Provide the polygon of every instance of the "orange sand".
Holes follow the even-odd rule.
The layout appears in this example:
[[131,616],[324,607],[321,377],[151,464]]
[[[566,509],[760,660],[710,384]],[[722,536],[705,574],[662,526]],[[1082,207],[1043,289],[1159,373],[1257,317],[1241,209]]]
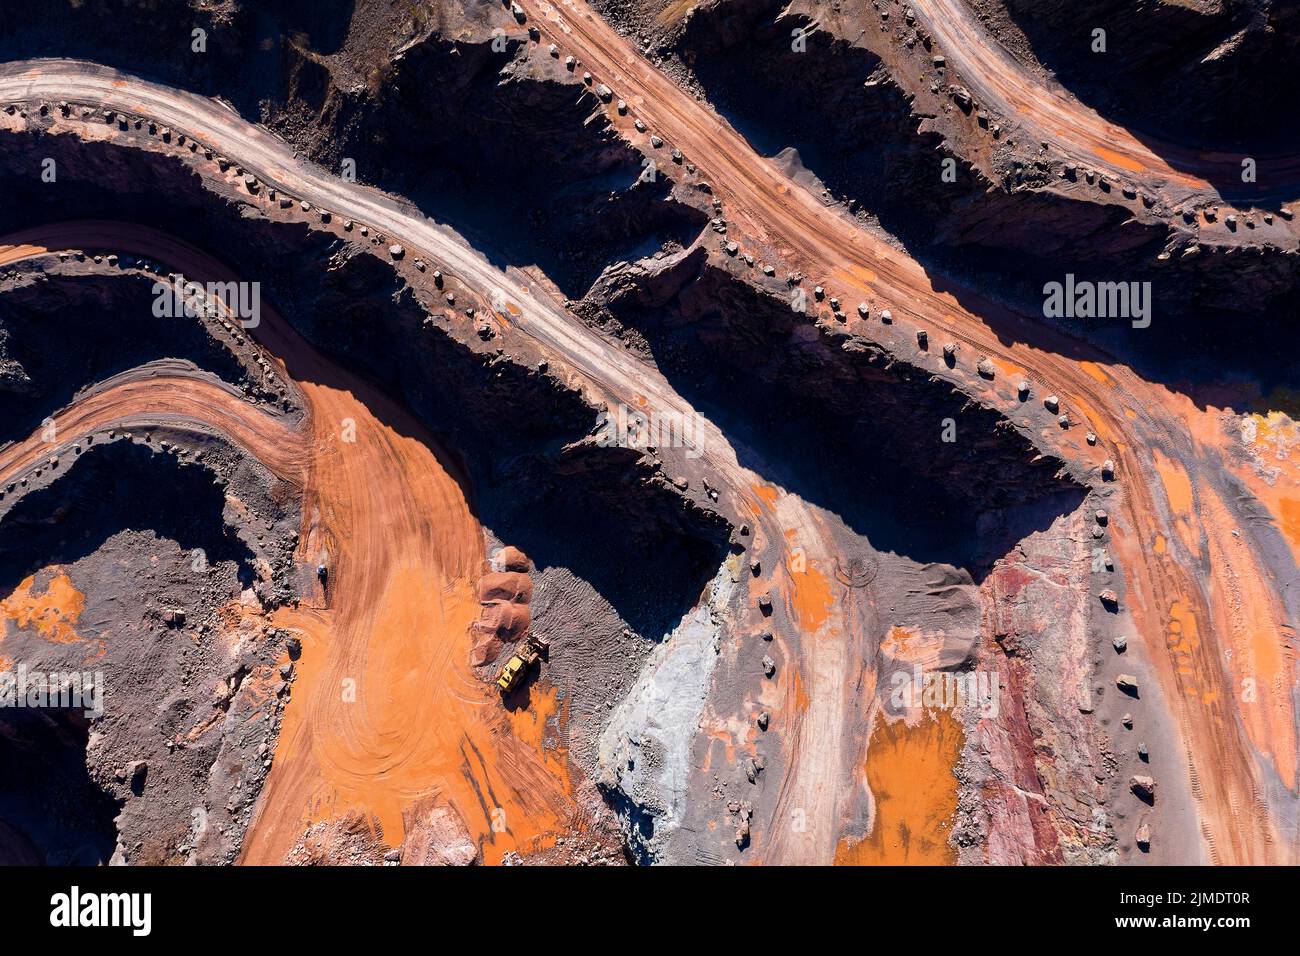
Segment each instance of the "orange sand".
[[[402,842],[405,810],[428,798],[449,802],[492,864],[509,851],[527,852],[550,845],[574,802],[565,759],[542,749],[542,722],[556,707],[535,687],[531,693],[544,709],[532,719],[507,713],[493,684],[475,679],[468,667],[471,627],[481,611],[475,585],[484,559],[483,532],[471,512],[461,486],[419,425],[386,398],[357,384],[354,391],[309,381],[301,383],[312,413],[314,455],[306,485],[301,557],[309,563],[324,549],[331,565],[328,607],[283,612],[277,622],[301,634],[304,647],[292,701],[286,712],[274,765],[244,851],[244,863],[279,863],[309,824],[355,811],[368,812],[390,846]],[[338,440],[338,423],[349,418],[356,422],[355,444]]]
[[952,772],[960,753],[964,735],[961,727],[949,711],[928,711],[913,727],[899,719],[891,724],[878,717],[869,745],[864,771],[876,803],[871,833],[859,842],[846,837],[838,845],[835,856],[836,865],[942,865],[955,863],[955,852],[947,843],[950,825],[957,808],[957,784]]
[[[542,748],[542,729],[555,707],[537,687],[530,692],[543,709],[533,721],[507,713],[492,684],[476,680],[468,670],[469,628],[480,610],[474,586],[484,559],[484,534],[470,511],[460,480],[425,430],[401,405],[322,358],[265,306],[255,337],[287,378],[300,386],[309,414],[301,435],[223,387],[177,374],[129,380],[86,398],[55,418],[65,441],[158,414],[214,426],[303,491],[303,525],[298,560],[312,568],[325,553],[330,569],[328,593],[277,613],[275,623],[299,635],[303,648],[272,768],[246,839],[242,862],[279,863],[310,824],[360,812],[396,846],[404,833],[403,810],[431,800],[450,802],[491,864],[507,852],[545,846],[577,813],[565,758]],[[0,250],[0,265],[53,248],[108,248],[158,259],[198,280],[236,281],[238,277],[211,258],[176,239],[143,227],[111,223],[66,223],[34,230]],[[28,584],[4,605],[7,615],[48,627],[52,636],[70,633],[53,611],[75,607],[71,590],[58,583],[36,601]],[[38,436],[0,451],[0,476],[10,474],[49,452]],[[355,443],[341,439],[346,420],[355,423]]]

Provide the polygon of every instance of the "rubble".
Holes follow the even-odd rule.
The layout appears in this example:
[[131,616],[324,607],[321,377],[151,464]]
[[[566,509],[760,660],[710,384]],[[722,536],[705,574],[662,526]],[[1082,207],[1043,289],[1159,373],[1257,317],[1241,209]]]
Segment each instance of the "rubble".
[[1154,802],[1156,791],[1156,783],[1150,776],[1140,775],[1136,775],[1131,777],[1129,781],[1131,790],[1141,799],[1148,802]]
[[1143,823],[1138,828],[1135,834],[1135,842],[1138,847],[1144,851],[1149,850],[1151,843],[1151,832],[1149,824]]

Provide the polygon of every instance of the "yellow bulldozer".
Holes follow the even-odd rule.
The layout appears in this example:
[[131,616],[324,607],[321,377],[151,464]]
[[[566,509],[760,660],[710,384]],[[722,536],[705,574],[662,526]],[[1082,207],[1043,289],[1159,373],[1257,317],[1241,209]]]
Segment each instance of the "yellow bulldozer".
[[529,668],[546,654],[549,648],[549,642],[530,634],[525,642],[518,647],[503,667],[497,679],[497,685],[503,694],[509,694],[522,684],[527,675]]

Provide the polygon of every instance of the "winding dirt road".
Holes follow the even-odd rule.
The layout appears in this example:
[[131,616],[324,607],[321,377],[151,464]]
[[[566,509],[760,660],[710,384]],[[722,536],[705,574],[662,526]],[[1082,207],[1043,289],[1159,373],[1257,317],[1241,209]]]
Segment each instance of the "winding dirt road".
[[[507,719],[490,691],[468,674],[460,637],[479,612],[470,584],[482,558],[482,537],[423,430],[391,400],[323,360],[283,322],[265,313],[254,335],[284,372],[302,390],[310,409],[307,454],[303,469],[305,519],[300,558],[313,567],[323,548],[332,566],[329,608],[284,612],[278,622],[302,635],[305,651],[274,764],[241,858],[253,864],[281,862],[308,823],[359,810],[376,815],[389,839],[399,839],[404,813],[429,796],[446,797],[478,842],[502,851],[542,848],[573,817],[572,789],[567,762],[541,751],[542,715],[508,721],[509,730],[534,746],[522,748],[503,724]],[[773,858],[792,862],[828,862],[841,835],[843,789],[826,780],[851,780],[862,744],[845,733],[853,724],[842,711],[858,708],[859,698],[848,689],[865,650],[842,641],[819,641],[799,652],[812,703],[804,707],[788,746],[806,771],[792,775],[786,791],[811,821],[792,849]],[[774,508],[748,490],[765,484],[759,475],[739,467],[735,452],[713,423],[701,419],[701,444],[721,486],[732,490],[762,536],[775,548],[772,564],[783,565],[787,528],[800,528],[800,544],[813,568],[834,568],[837,548],[812,508],[797,497],[776,492]],[[171,236],[116,223],[79,223],[33,230],[9,239],[11,261],[51,249],[99,249],[149,257],[200,281],[235,281],[232,270]],[[581,326],[561,330],[582,344],[558,355],[576,355],[637,407],[691,408],[654,369],[635,361]],[[243,444],[251,405],[232,409],[234,423],[206,414],[176,381],[168,402]],[[349,678],[381,687],[383,704],[374,712],[344,700],[342,680]],[[126,412],[116,392],[101,400],[112,416],[147,414],[150,379],[130,393],[146,404]],[[348,419],[356,423],[357,447],[344,447],[339,432]],[[537,327],[526,313],[514,320],[524,331]],[[509,822],[510,831],[494,832],[494,817]],[[66,412],[69,426],[84,414],[76,407]],[[489,290],[512,280],[498,273]],[[841,632],[826,613],[821,626]],[[252,442],[245,445],[255,455],[267,450]]]
[[[742,247],[808,274],[851,305],[859,299],[893,312],[892,326],[850,317],[850,328],[961,386],[962,390],[1003,411],[1043,449],[1058,455],[1112,500],[1115,551],[1128,584],[1126,602],[1135,630],[1160,674],[1179,721],[1208,855],[1218,862],[1260,862],[1292,859],[1298,848],[1278,835],[1294,824],[1297,786],[1296,661],[1288,640],[1295,630],[1300,529],[1282,517],[1279,497],[1300,501],[1294,465],[1282,463],[1282,479],[1263,480],[1243,457],[1236,416],[1230,409],[1198,408],[1187,396],[1141,378],[1122,362],[964,289],[941,292],[919,264],[825,206],[762,157],[732,127],[642,58],[613,28],[578,0],[523,0],[541,31],[630,104],[627,118],[610,115],[630,139],[653,155],[648,136],[657,135],[701,169]],[[927,329],[933,344],[949,339],[963,347],[953,373],[916,345],[916,330]],[[1063,430],[1038,402],[1048,392],[1057,394],[1073,425]],[[984,355],[998,368],[994,382],[980,380],[971,367]],[[1020,402],[1015,384],[1024,378],[1037,386],[1030,404]],[[1260,522],[1249,500],[1273,503],[1272,522]],[[1115,461],[1116,483],[1100,482],[1100,465],[1106,457]],[[1273,688],[1265,699],[1246,690],[1258,686]],[[1094,448],[1083,440],[1089,429],[1100,437]],[[634,118],[647,124],[645,135],[631,129]]]
[[[759,256],[820,278],[832,295],[893,310],[894,325],[851,320],[851,328],[1003,412],[1044,451],[1058,455],[1110,498],[1115,553],[1127,583],[1125,603],[1136,636],[1157,668],[1181,727],[1209,856],[1222,863],[1289,860],[1295,848],[1278,837],[1277,821],[1295,817],[1296,776],[1295,662],[1279,637],[1294,628],[1300,525],[1282,520],[1289,501],[1300,502],[1293,465],[1283,461],[1273,481],[1262,480],[1242,444],[1230,409],[1198,408],[1186,396],[1142,379],[1122,363],[964,290],[942,291],[916,262],[850,223],[791,181],[705,106],[685,95],[583,4],[524,1],[534,23],[631,105],[628,117],[610,117],[631,140],[654,152],[630,124],[637,117],[698,166],[723,204],[733,234]],[[150,116],[235,158],[264,182],[396,236],[486,294],[500,288],[522,313],[514,325],[573,371],[602,400],[686,413],[692,410],[657,371],[591,332],[531,287],[525,275],[499,272],[451,232],[380,194],[294,161],[284,144],[212,102],[82,63],[43,61],[0,69],[0,98],[11,101],[65,99]],[[808,710],[798,739],[784,740],[788,763],[781,805],[808,811],[809,839],[775,836],[764,857],[773,862],[825,862],[832,858],[858,763],[858,746],[843,739],[858,702],[849,688],[862,656],[833,640],[797,640]],[[797,527],[811,566],[829,576],[838,556],[833,536],[820,531],[823,517],[795,497],[779,491],[774,507],[755,507],[752,489],[764,485],[761,477],[739,466],[727,438],[709,423],[704,433],[705,458],[741,513],[752,512],[769,541],[780,542],[789,526]],[[810,637],[859,633],[854,621],[834,620],[839,604]],[[1063,430],[1037,400],[1058,393],[1073,425]],[[945,368],[933,347],[948,338],[963,345],[955,369]],[[272,824],[272,835],[253,834],[250,853],[285,843]],[[971,370],[980,356],[989,356],[999,371],[990,383]],[[267,794],[306,789],[282,772]],[[1035,384],[1034,402],[1021,403],[1014,384],[1023,377]],[[343,638],[338,667],[356,666],[351,639]],[[1098,480],[1105,458],[1116,461],[1116,483]],[[367,452],[402,462],[402,453],[381,443]],[[1245,699],[1243,680],[1271,689],[1254,700]],[[358,522],[372,517],[364,505],[338,510]],[[915,332],[928,329],[933,350],[918,351]],[[322,421],[341,411],[321,395]],[[427,547],[427,530],[411,528],[417,547]],[[384,589],[365,583],[369,598],[383,600]],[[1082,439],[1088,429],[1100,438],[1095,448]],[[313,442],[322,442],[333,426],[323,425]],[[1258,520],[1256,503],[1274,519]],[[338,476],[339,489],[358,479]]]
[[[1218,200],[1220,186],[1229,183],[1242,190],[1242,154],[1192,149],[1135,133],[1105,119],[1058,84],[1047,84],[1013,56],[985,30],[966,0],[914,0],[912,8],[936,41],[936,52],[944,53],[949,67],[966,83],[982,106],[994,109],[1024,128],[1034,141],[1044,141],[1081,165],[1101,170],[1121,181],[1142,181],[1152,192],[1162,194],[1174,209]],[[1296,200],[1300,177],[1300,155],[1254,156],[1258,166],[1258,184],[1251,194],[1257,203]]]
[[[685,417],[696,413],[657,370],[572,319],[559,304],[534,293],[532,280],[522,273],[498,271],[451,230],[405,208],[372,188],[342,181],[306,163],[297,162],[283,142],[241,120],[220,104],[81,62],[52,60],[0,66],[0,99],[85,102],[152,118],[237,160],[266,185],[402,239],[411,256],[422,255],[487,297],[499,289],[505,293],[514,330],[537,341],[565,369],[568,380],[611,408],[620,403]],[[789,645],[803,672],[808,707],[784,742],[791,768],[782,790],[790,803],[806,812],[808,824],[790,850],[773,857],[773,862],[826,862],[832,859],[842,831],[840,801],[853,798],[855,768],[861,765],[863,742],[848,730],[862,720],[854,680],[866,653],[829,639]],[[828,577],[836,565],[839,550],[817,510],[795,496],[778,491],[778,507],[761,507],[751,489],[766,485],[763,477],[741,466],[727,437],[712,423],[701,417],[700,444],[713,481],[776,550],[768,566],[782,565],[788,530],[796,529],[809,565]],[[860,629],[831,615],[821,625],[835,634],[858,634]],[[273,354],[282,354],[278,345],[257,334]],[[101,127],[95,135],[111,137],[111,127]],[[260,837],[255,834],[250,845],[256,850]],[[828,780],[845,781],[842,786],[827,785]],[[788,826],[771,828],[784,835]]]

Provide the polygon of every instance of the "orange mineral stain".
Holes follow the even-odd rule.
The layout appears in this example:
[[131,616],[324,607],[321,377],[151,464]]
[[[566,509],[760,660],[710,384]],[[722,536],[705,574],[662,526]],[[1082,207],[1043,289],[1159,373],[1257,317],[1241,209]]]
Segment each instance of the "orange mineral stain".
[[1175,651],[1181,653],[1190,653],[1195,650],[1199,643],[1198,626],[1196,618],[1189,608],[1181,601],[1174,601],[1170,607],[1168,628],[1170,644],[1174,646]]
[[809,703],[809,698],[800,675],[797,670],[792,672],[788,683],[787,704],[796,716],[806,713]]
[[1101,384],[1108,387],[1114,387],[1115,383],[1108,373],[1101,366],[1094,362],[1085,361],[1080,363],[1081,370]]
[[878,716],[865,761],[865,778],[874,798],[875,810],[870,833],[862,840],[842,839],[836,850],[835,865],[945,865],[955,863],[955,851],[947,844],[952,819],[957,809],[957,783],[953,773],[963,742],[963,729],[948,710],[928,711],[911,727],[902,719],[890,723]]
[[832,603],[832,594],[828,579],[810,563],[803,572],[791,572],[790,604],[792,612],[802,631],[811,634],[818,632],[829,616]]
[[45,590],[39,594],[34,593],[35,575],[29,576],[21,582],[11,595],[0,603],[0,619],[12,621],[18,628],[33,629],[45,639],[54,643],[69,643],[83,639],[76,633],[76,625],[85,605],[84,595],[76,589],[66,571],[60,570],[50,581]]
[[754,483],[751,488],[752,492],[762,504],[768,513],[775,509],[779,494],[778,490],[773,486],[760,483]]
[[1293,550],[1300,551],[1300,500],[1289,498],[1281,498],[1280,505],[1281,529]]
[[1121,153],[1097,145],[1094,150],[1098,156],[1113,165],[1134,172],[1144,172],[1143,166],[1139,163]]
[[896,659],[903,660],[909,659],[913,643],[919,636],[919,628],[909,625],[895,625],[890,628],[881,644],[881,650]]
[[1165,488],[1170,507],[1175,515],[1185,516],[1191,513],[1193,504],[1193,491],[1191,481],[1187,473],[1180,464],[1155,451],[1154,455],[1158,472]]

